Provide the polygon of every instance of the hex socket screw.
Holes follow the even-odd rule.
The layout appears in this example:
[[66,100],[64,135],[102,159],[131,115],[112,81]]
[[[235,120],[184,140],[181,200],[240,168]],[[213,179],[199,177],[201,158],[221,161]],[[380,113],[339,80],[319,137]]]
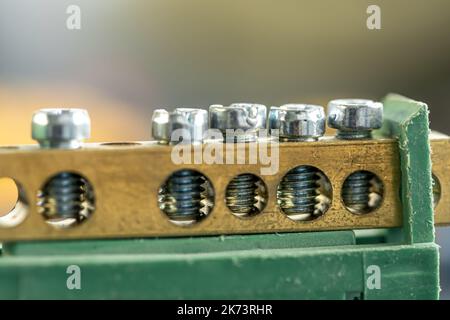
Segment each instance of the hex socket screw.
[[300,141],[316,141],[325,134],[325,126],[326,120],[323,106],[304,104],[286,104],[279,107],[271,107],[267,123],[269,132],[270,134],[275,129],[279,130],[279,135],[282,140],[291,142]]
[[163,144],[176,144],[180,143],[187,144],[203,144],[204,136],[208,128],[208,113],[205,109],[189,108],[176,108],[172,113],[164,109],[158,109],[153,112],[152,121],[152,137],[159,142]]
[[83,140],[90,138],[91,127],[89,113],[83,109],[67,109],[53,108],[51,109],[42,109],[35,112],[32,118],[32,138],[38,142],[41,148],[47,149],[51,148],[56,149],[76,149],[81,147]]
[[379,102],[375,102],[371,100],[361,99],[340,99],[330,101],[328,105],[328,125],[332,128],[337,129],[337,138],[347,140],[370,139],[372,130],[381,128],[383,117],[383,104]]
[[[381,128],[383,117],[383,104],[379,102],[375,102],[371,100],[359,99],[339,99],[330,101],[328,105],[328,123],[330,127],[337,129],[337,138],[345,140],[359,140],[372,138],[372,130]],[[367,171],[358,171],[351,174],[344,182],[342,189],[342,199],[347,208],[354,213],[360,214],[369,211],[369,204],[372,181],[374,175]]]
[[[210,128],[219,130],[224,138],[223,142],[227,143],[250,142],[255,142],[258,138],[259,131],[265,128],[267,109],[265,105],[248,103],[234,103],[228,106],[218,105],[211,105],[209,109],[210,115]],[[255,175],[244,173],[233,178],[228,185],[226,191],[226,202],[228,207],[234,214],[243,215],[249,215],[253,212],[257,212],[256,204],[259,187],[258,184],[259,179]]]
[[[304,104],[287,104],[279,107],[271,107],[269,114],[268,125],[268,129],[271,134],[274,129],[279,130],[280,140],[288,142],[297,142],[316,141],[324,135],[326,119],[323,106]],[[281,209],[289,216],[300,216],[302,220],[310,220],[317,216],[316,206],[319,202],[317,197],[319,193],[319,183],[320,177],[316,168],[311,166],[299,166],[291,170],[285,175],[280,183],[277,194],[278,202]]]
[[210,128],[219,130],[224,137],[224,142],[251,142],[256,141],[260,130],[265,128],[266,122],[266,106],[260,104],[244,103],[235,103],[228,106],[218,105],[212,105],[209,107],[210,119]]
[[[183,169],[172,174],[165,184],[159,189],[160,207],[166,213],[171,221],[178,225],[189,225],[199,220],[204,216],[206,192],[205,184],[206,180],[204,176],[196,171]],[[155,140],[162,144],[203,144],[204,136],[208,128],[208,113],[206,110],[194,108],[177,108],[171,112],[164,109],[158,109],[153,112],[152,121],[152,135]]]
[[[41,148],[46,149],[77,149],[81,147],[84,139],[89,138],[91,129],[90,126],[90,118],[88,112],[83,109],[42,109],[35,112],[32,118],[32,138],[38,141]],[[64,219],[69,218],[77,222],[79,222],[85,218],[90,210],[88,202],[92,200],[93,194],[90,186],[84,178],[77,174],[69,172],[62,172],[53,177],[44,187],[39,197],[38,205],[46,218],[57,219]]]

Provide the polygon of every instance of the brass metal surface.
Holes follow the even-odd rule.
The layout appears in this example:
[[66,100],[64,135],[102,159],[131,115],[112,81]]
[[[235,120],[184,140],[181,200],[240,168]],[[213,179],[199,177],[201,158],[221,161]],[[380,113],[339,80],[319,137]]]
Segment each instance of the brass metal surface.
[[[309,231],[396,227],[402,224],[401,205],[399,194],[400,175],[398,146],[394,139],[379,139],[367,141],[344,141],[327,137],[318,142],[284,143],[279,144],[279,171],[273,175],[261,175],[260,168],[269,166],[258,160],[256,164],[248,164],[248,143],[245,147],[246,164],[199,164],[175,165],[171,159],[172,147],[146,142],[135,144],[89,144],[81,150],[41,150],[34,146],[26,146],[18,148],[0,148],[0,177],[11,177],[21,184],[29,204],[29,214],[21,224],[12,228],[0,228],[0,240],[102,238],[231,234]],[[63,171],[77,172],[87,178],[94,188],[96,203],[95,211],[86,222],[69,229],[57,229],[45,222],[36,205],[38,191],[50,176]],[[158,190],[171,173],[182,168],[191,168],[199,171],[211,180],[215,193],[215,204],[211,213],[199,223],[186,227],[174,225],[158,207]],[[332,186],[332,201],[330,209],[320,218],[310,221],[292,221],[278,209],[276,199],[277,187],[283,176],[291,169],[300,165],[309,165],[317,167],[328,177]],[[226,187],[233,177],[242,173],[252,173],[261,177],[267,186],[268,201],[263,213],[247,218],[240,218],[233,215],[225,204]],[[376,174],[384,183],[384,196],[382,204],[376,211],[363,215],[352,214],[344,206],[341,199],[341,187],[346,177],[357,170],[367,170]],[[437,209],[446,208],[449,200],[445,192]],[[439,176],[446,174],[438,164],[435,169]],[[442,155],[437,160],[449,162],[450,157]],[[446,189],[449,179],[442,177]],[[436,147],[434,158],[439,154]],[[203,149],[212,145],[204,144]],[[234,150],[240,146],[234,145]]]
[[430,136],[432,165],[432,173],[438,178],[441,188],[441,194],[440,199],[435,208],[435,225],[441,226],[450,225],[450,140],[448,136],[433,132]]

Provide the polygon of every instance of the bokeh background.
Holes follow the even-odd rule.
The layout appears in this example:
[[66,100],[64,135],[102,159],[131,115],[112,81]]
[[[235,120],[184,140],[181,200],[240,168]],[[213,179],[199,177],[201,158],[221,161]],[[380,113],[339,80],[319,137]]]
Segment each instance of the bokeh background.
[[[450,134],[448,101],[450,101],[450,0],[340,0],[188,0],[70,0],[0,0],[0,145],[30,143],[30,118],[33,110],[43,107],[83,107],[89,109],[93,125],[92,141],[127,140],[144,140],[150,137],[149,126],[152,110],[159,107],[206,107],[213,103],[252,102],[275,105],[293,102],[325,103],[330,99],[340,97],[357,97],[379,99],[389,92],[397,92],[428,103],[431,108],[431,128]],[[450,229],[438,229],[437,240],[442,246],[442,298],[450,298]],[[371,3],[381,6],[382,29],[374,31],[366,28],[366,9]],[[74,31],[66,29],[67,7],[73,4],[81,7],[82,29]]]

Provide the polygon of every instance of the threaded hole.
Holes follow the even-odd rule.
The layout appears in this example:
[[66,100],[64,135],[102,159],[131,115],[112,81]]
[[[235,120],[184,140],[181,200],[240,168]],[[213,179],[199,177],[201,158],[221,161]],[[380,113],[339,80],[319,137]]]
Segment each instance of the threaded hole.
[[62,172],[50,177],[38,192],[37,201],[38,212],[42,215],[48,224],[60,229],[70,228],[85,222],[91,216],[95,209],[95,200],[94,191],[91,183],[84,177],[76,173],[70,172]]
[[282,179],[277,190],[277,202],[280,209],[290,219],[296,221],[309,221],[314,220],[325,214],[331,205],[332,197],[332,187],[330,182],[326,175],[320,170],[313,166],[303,165],[305,166],[299,166],[289,171]]
[[441,186],[439,178],[433,173],[432,176],[432,182],[433,198],[433,202],[434,208],[436,208],[441,198]]
[[23,222],[28,215],[29,209],[28,201],[23,188],[17,181],[11,178],[7,177],[2,177],[0,180],[0,191],[2,196],[0,200],[0,228],[12,228],[17,226]]
[[198,171],[187,169],[183,169],[175,172],[166,180],[160,188],[158,194],[158,203],[160,208],[167,216],[171,222],[179,226],[189,226],[199,222],[209,215],[214,206],[214,189],[209,179]]
[[371,213],[381,206],[384,194],[384,187],[380,178],[372,172],[364,170],[360,170],[352,173],[345,180],[342,187],[341,196],[346,209],[353,213],[358,215]]
[[267,188],[262,179],[255,175],[246,173],[247,174],[241,174],[233,178],[228,185],[226,189],[226,196],[225,198],[227,206],[234,215],[241,218],[250,217],[260,213],[263,211],[267,203]]

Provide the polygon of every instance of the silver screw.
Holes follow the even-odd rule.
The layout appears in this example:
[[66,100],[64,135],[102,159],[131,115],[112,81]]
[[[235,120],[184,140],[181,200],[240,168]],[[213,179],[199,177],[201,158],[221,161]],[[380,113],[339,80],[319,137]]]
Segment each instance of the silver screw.
[[[172,174],[164,185],[159,190],[160,207],[168,216],[171,221],[176,224],[181,226],[190,225],[200,220],[206,216],[210,209],[210,205],[206,202],[210,188],[206,178],[200,173],[194,170],[182,169]],[[177,108],[172,112],[162,109],[158,109],[154,111],[152,119],[152,137],[163,144],[201,144],[208,127],[208,112],[202,109],[186,108]]]
[[[84,220],[93,212],[94,200],[92,187],[87,180],[77,174],[69,172],[61,172],[56,175],[45,184],[38,198],[38,205],[39,209],[48,221],[58,227],[68,227],[74,224],[77,224]],[[34,113],[32,119],[32,135],[33,139],[37,140],[41,148],[46,149],[76,149],[81,147],[84,139],[90,138],[90,120],[88,112],[82,109],[41,109]]]
[[[266,120],[266,106],[260,104],[242,103],[235,103],[228,106],[218,105],[211,105],[209,109],[210,113],[210,128],[219,130],[225,138],[224,143],[253,142],[257,140],[259,131],[265,128]],[[260,212],[260,208],[258,208],[259,180],[257,177],[251,174],[240,174],[232,179],[228,185],[226,191],[226,204],[235,215],[244,216],[255,214]]]
[[264,203],[260,203],[260,184],[258,177],[252,174],[244,173],[233,178],[228,185],[226,189],[226,195],[225,199],[228,207],[236,216],[242,217],[249,216],[260,213],[264,204],[265,199],[261,199]]
[[325,133],[325,122],[326,122],[324,110],[322,106],[303,104],[287,104],[279,107],[271,107],[269,114],[268,127],[269,132],[275,129],[279,129],[279,135],[282,140],[289,141],[316,141]]
[[[211,105],[209,109],[210,115],[210,128],[219,130],[225,136],[225,142],[251,142],[257,140],[258,133],[260,130],[265,128],[266,120],[266,106],[260,104],[242,103],[234,103],[229,106],[217,105]],[[233,135],[230,137],[230,132]]]
[[362,214],[366,213],[370,211],[370,206],[369,206],[372,183],[374,177],[373,173],[366,171],[356,171],[346,178],[343,184],[341,193],[342,199],[346,207],[353,213],[358,214]]
[[[337,129],[337,138],[347,140],[351,140],[372,139],[372,130],[381,128],[383,117],[383,107],[382,103],[363,99],[339,99],[330,101],[328,105],[328,123],[330,127]],[[374,176],[371,172],[365,171],[358,171],[351,174],[344,182],[342,189],[342,198],[345,205],[351,212],[359,214],[368,212],[370,208],[369,205],[372,182]]]
[[167,215],[172,222],[178,225],[190,225],[204,218],[208,213],[210,208],[205,203],[209,186],[207,185],[206,178],[200,173],[196,171],[187,169],[182,169],[172,174],[164,185],[159,189],[159,201],[160,207]]
[[88,112],[83,109],[54,109],[42,109],[35,112],[32,118],[32,138],[38,141],[41,147],[41,148],[72,149],[80,148],[84,139],[90,138],[90,118]]
[[[311,166],[299,166],[289,171],[283,178],[279,186],[277,193],[278,203],[283,212],[287,214],[292,220],[311,220],[323,213],[317,208],[319,191],[319,183],[320,177],[316,168]],[[272,107],[269,113],[268,127],[269,131],[278,129],[280,138],[285,141],[292,142],[317,141],[325,133],[325,113],[322,106],[303,104],[288,104],[278,107]]]
[[198,144],[203,142],[204,136],[208,128],[208,113],[206,110],[193,108],[177,108],[172,113],[164,109],[158,109],[154,111],[152,119],[152,135],[154,139],[164,144],[175,144],[180,143],[191,144]]
[[328,105],[328,124],[330,127],[338,130],[337,134],[337,138],[347,140],[370,139],[372,130],[381,128],[383,116],[383,107],[382,103],[363,99],[339,99],[330,101]]

